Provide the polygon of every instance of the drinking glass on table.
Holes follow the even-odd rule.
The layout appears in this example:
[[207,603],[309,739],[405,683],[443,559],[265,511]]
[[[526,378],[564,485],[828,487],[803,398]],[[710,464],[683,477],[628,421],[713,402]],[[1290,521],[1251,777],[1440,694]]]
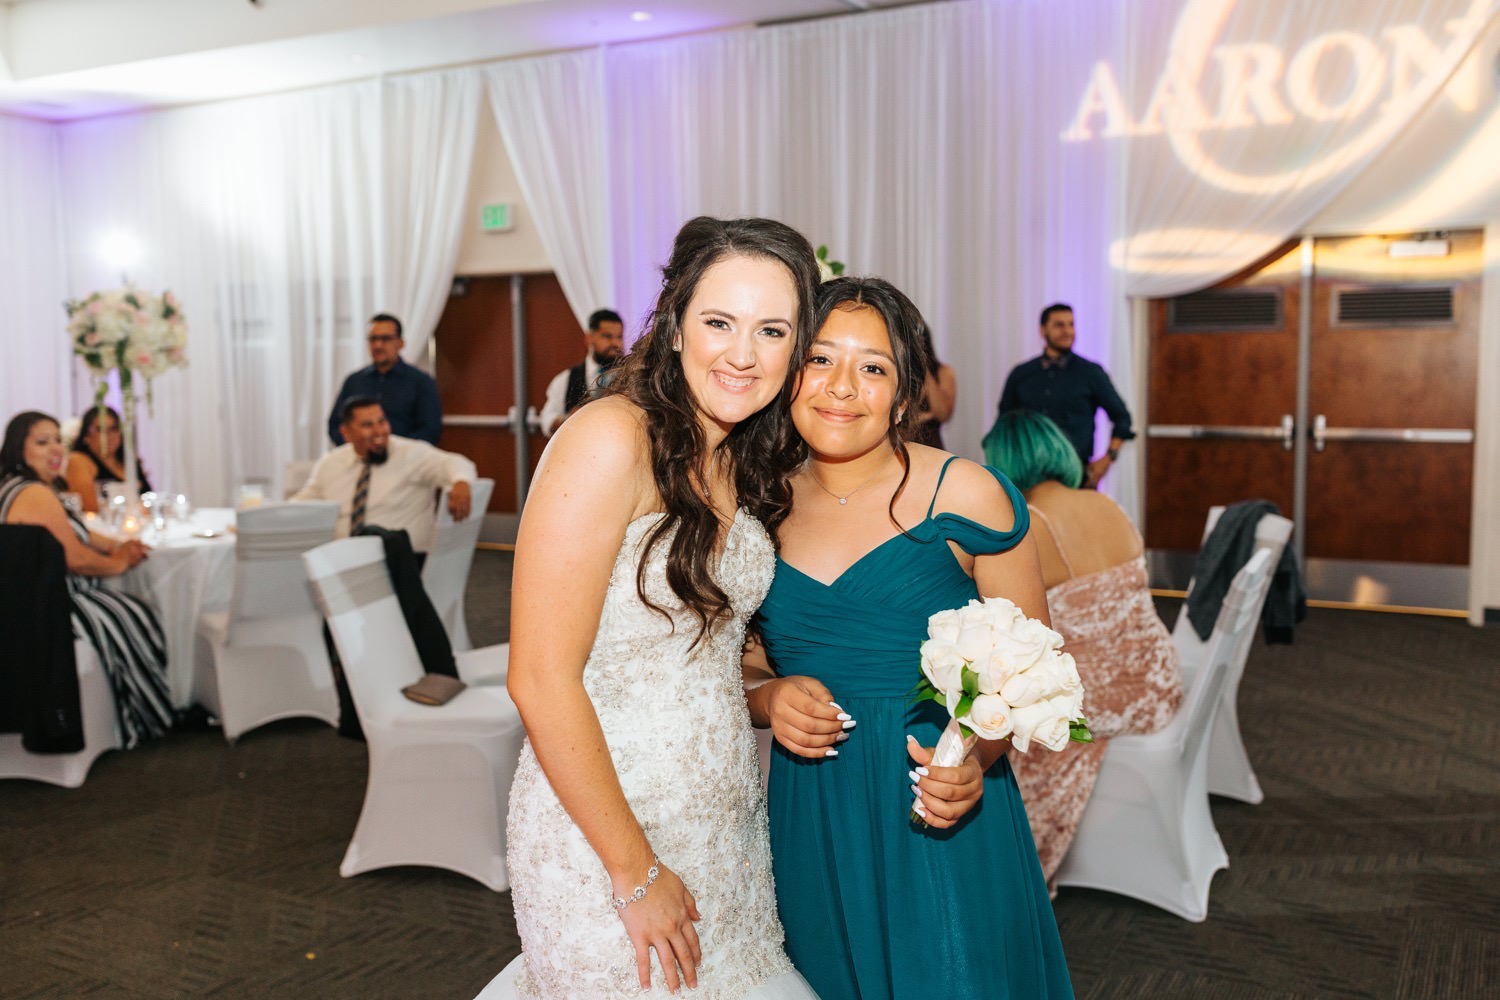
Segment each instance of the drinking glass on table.
[[111,492],[108,497],[108,503],[105,509],[106,525],[111,529],[118,529],[123,523],[129,511],[126,494],[119,492]]
[[264,483],[246,483],[239,486],[238,497],[238,509],[244,510],[260,506],[265,500]]
[[173,496],[173,507],[177,518],[183,522],[187,522],[191,520],[194,511],[187,494],[178,492]]
[[61,492],[59,496],[65,508],[74,515],[81,515],[83,510],[81,495],[75,492]]

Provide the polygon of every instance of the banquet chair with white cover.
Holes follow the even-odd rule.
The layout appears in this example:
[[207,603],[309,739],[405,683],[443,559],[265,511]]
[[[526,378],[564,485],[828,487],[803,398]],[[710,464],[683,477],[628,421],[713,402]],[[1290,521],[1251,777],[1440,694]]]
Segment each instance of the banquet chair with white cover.
[[[502,684],[467,687],[441,706],[419,704],[404,697],[401,690],[423,676],[421,663],[387,574],[382,544],[378,538],[357,537],[326,544],[305,554],[304,561],[332,631],[368,745],[369,770],[363,807],[339,871],[345,877],[379,868],[402,865],[438,867],[463,874],[498,892],[507,889],[504,830],[511,784],[525,735],[520,716]],[[504,648],[488,647],[458,656],[460,675],[467,675],[466,662],[484,658],[489,673],[497,662],[504,673]]]
[[[1210,737],[1207,770],[1207,787],[1210,792],[1252,804],[1259,804],[1264,797],[1244,747],[1237,712],[1238,692],[1253,639],[1245,645],[1238,659],[1229,665],[1221,702]],[[1172,638],[1186,680],[1204,661],[1208,640],[1200,639],[1190,623],[1184,603],[1174,627]],[[1292,533],[1293,523],[1284,517],[1267,513],[1256,524],[1254,550],[1268,552],[1273,575]],[[1207,539],[1225,508],[1217,505],[1209,510],[1203,537]],[[1267,596],[1264,592],[1253,609],[1254,616],[1259,619]]]
[[1209,890],[1215,872],[1228,866],[1228,859],[1212,819],[1206,785],[1207,740],[1230,667],[1250,644],[1273,567],[1267,551],[1256,551],[1235,576],[1206,647],[1202,665],[1186,682],[1185,698],[1179,712],[1167,726],[1151,734],[1119,736],[1110,741],[1096,785],[1078,825],[1076,836],[1056,875],[1057,884],[1098,889],[1136,898],[1195,922],[1206,919]]
[[472,485],[470,515],[462,521],[454,521],[448,509],[448,491],[444,489],[438,505],[436,527],[421,575],[424,587],[448,634],[450,643],[455,653],[470,650],[472,646],[465,619],[464,597],[469,574],[484,518],[494,487],[494,479],[478,479]]
[[322,633],[322,621],[300,557],[306,551],[333,538],[339,511],[337,502],[268,503],[238,512],[233,588],[228,610],[201,614],[198,624],[194,687],[196,700],[220,719],[225,738],[232,742],[251,729],[279,719],[306,716],[337,725],[338,708],[333,675]]
[[0,778],[26,778],[69,788],[77,788],[83,784],[94,761],[105,752],[122,747],[113,688],[93,646],[87,640],[77,639],[74,643],[84,741],[83,749],[70,753],[35,753],[25,750],[20,733],[0,734]]

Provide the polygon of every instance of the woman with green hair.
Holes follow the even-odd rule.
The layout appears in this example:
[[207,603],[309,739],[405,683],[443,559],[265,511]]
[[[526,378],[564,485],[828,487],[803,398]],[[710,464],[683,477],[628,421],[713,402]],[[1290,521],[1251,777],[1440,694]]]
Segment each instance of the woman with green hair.
[[1083,712],[1096,739],[1093,744],[1075,744],[1063,753],[1013,755],[1012,761],[1044,872],[1050,884],[1070,844],[1106,754],[1109,736],[1155,732],[1172,720],[1184,696],[1182,674],[1169,635],[1150,598],[1142,538],[1124,511],[1110,497],[1091,489],[1077,489],[1083,478],[1082,462],[1061,429],[1049,417],[1033,411],[1012,411],[1001,416],[984,440],[985,459],[1022,489],[1031,515],[1031,533],[1037,545],[1052,625],[1076,660],[1085,691]]

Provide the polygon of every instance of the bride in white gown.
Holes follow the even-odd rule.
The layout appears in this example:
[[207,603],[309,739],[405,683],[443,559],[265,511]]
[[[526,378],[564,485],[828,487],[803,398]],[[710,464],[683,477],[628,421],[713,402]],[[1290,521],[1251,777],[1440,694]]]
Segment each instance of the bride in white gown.
[[514,910],[524,952],[491,983],[481,997],[599,998],[637,996],[654,986],[717,1000],[806,1000],[815,996],[785,957],[772,880],[766,814],[755,744],[741,686],[740,657],[745,624],[771,584],[775,553],[761,521],[783,518],[790,499],[783,456],[792,430],[784,406],[788,380],[809,345],[816,263],[807,240],[779,222],[697,218],[677,235],[650,327],[624,363],[609,394],[568,418],[544,454],[528,498],[515,551],[509,688],[529,734],[511,794],[507,846]]

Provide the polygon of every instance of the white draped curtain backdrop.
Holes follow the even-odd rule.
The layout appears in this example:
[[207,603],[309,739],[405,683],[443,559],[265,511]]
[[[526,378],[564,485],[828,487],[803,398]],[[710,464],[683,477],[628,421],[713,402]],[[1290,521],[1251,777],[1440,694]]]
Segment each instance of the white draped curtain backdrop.
[[0,244],[0,330],[4,330],[5,360],[0,366],[0,420],[24,410],[38,409],[64,419],[71,415],[71,350],[63,328],[65,323],[64,238],[61,221],[60,162],[56,129],[42,123],[0,116]]
[[[486,92],[530,212],[576,316],[615,303],[634,333],[659,287],[658,269],[680,224],[694,214],[777,216],[862,274],[882,274],[907,291],[933,324],[939,355],[959,373],[959,410],[944,432],[953,450],[976,457],[1009,368],[1040,350],[1036,321],[1041,306],[1061,299],[1076,308],[1079,352],[1106,364],[1143,424],[1132,297],[1173,295],[1221,280],[1301,231],[1427,106],[1456,97],[1484,67],[1462,62],[1500,7],[1500,0],[1332,0],[1317,4],[1236,3],[1232,0],[968,0],[775,27],[555,55],[265,98],[51,127],[3,121],[0,194],[26,223],[0,233],[6,268],[0,316],[37,333],[25,346],[28,392],[63,411],[87,398],[58,377],[59,301],[119,279],[91,250],[95,234],[111,228],[134,233],[148,252],[131,277],[180,294],[192,325],[191,369],[163,377],[142,450],[166,480],[219,500],[243,478],[275,479],[283,462],[323,450],[323,420],[342,375],[364,362],[363,321],[379,308],[404,316],[409,360],[421,360],[452,275],[481,100]],[[1132,511],[1135,448],[1107,482]]]

